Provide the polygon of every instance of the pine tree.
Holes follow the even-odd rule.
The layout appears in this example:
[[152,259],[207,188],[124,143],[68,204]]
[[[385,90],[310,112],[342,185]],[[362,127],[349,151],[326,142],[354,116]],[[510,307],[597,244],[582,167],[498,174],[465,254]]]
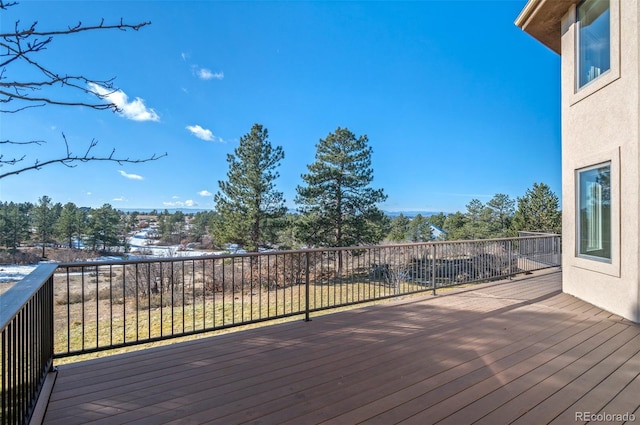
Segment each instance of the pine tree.
[[[84,234],[88,226],[88,212],[86,208],[78,208],[75,215],[75,225],[77,232],[76,236],[79,242]],[[77,247],[81,247],[80,243]]]
[[241,137],[238,148],[226,157],[229,164],[226,181],[219,181],[219,191],[215,196],[216,210],[220,214],[222,227],[219,231],[221,241],[237,243],[249,251],[257,251],[259,246],[273,241],[277,230],[286,212],[283,194],[275,189],[275,180],[280,176],[276,170],[284,156],[284,152],[281,146],[273,147],[268,139],[268,131],[260,124],[254,124],[249,133]]
[[470,237],[467,233],[468,226],[467,223],[468,220],[466,215],[458,211],[454,213],[447,215],[444,223],[443,230],[447,231],[446,238],[448,240],[455,240],[470,239]]
[[76,205],[72,203],[66,203],[63,207],[60,215],[56,223],[56,234],[68,243],[68,248],[73,248],[73,238],[80,233],[79,224],[77,219],[78,209]]
[[483,239],[488,237],[489,231],[489,227],[488,218],[489,212],[481,201],[477,199],[472,199],[466,206],[467,210],[466,214],[465,233],[465,239]]
[[34,210],[34,225],[36,233],[42,245],[42,257],[46,259],[46,253],[45,249],[46,243],[50,242],[51,237],[53,234],[53,229],[54,225],[57,220],[56,213],[49,197],[47,196],[42,196],[39,200],[37,205]]
[[408,239],[412,242],[427,242],[433,240],[433,233],[431,225],[427,219],[420,214],[417,214],[410,222],[408,226]]
[[217,214],[212,211],[203,211],[195,214],[190,222],[189,233],[189,238],[199,242],[203,242],[204,237],[211,233],[214,223]]
[[390,221],[390,231],[387,237],[390,241],[401,242],[406,242],[409,230],[409,226],[411,222],[409,218],[405,216],[402,213]]
[[515,201],[505,194],[497,193],[486,205],[489,209],[491,214],[491,237],[506,237],[515,211]]
[[29,212],[31,208],[31,204],[26,203],[18,204],[11,202],[2,204],[2,211],[0,219],[0,234],[3,245],[10,249],[11,253],[16,253],[18,247],[22,241],[26,240],[29,236]]
[[120,244],[119,235],[119,231],[120,217],[117,211],[109,204],[104,204],[100,209],[92,209],[90,212],[87,226],[88,230],[88,238],[95,252],[101,244],[104,251],[109,247]]
[[296,202],[302,215],[297,228],[297,237],[308,245],[321,246],[347,246],[378,243],[388,231],[388,219],[376,204],[385,201],[387,197],[381,189],[374,189],[369,186],[373,180],[373,171],[371,167],[372,148],[368,146],[368,137],[364,135],[357,138],[350,130],[338,127],[335,132],[320,140],[316,147],[315,163],[308,165],[308,173],[301,176],[306,186],[298,186]]
[[445,226],[446,216],[443,212],[439,212],[428,217],[427,220],[430,224],[436,227],[441,230],[443,230]]
[[533,187],[527,190],[524,196],[517,199],[518,207],[513,219],[512,230],[515,234],[519,231],[528,231],[554,233],[561,233],[561,213],[559,209],[559,199],[551,190],[549,186],[543,183],[534,183]]

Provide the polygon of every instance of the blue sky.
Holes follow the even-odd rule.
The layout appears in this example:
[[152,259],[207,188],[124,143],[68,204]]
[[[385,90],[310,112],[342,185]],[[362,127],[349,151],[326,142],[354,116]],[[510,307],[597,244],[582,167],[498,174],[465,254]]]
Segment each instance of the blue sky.
[[[117,208],[211,208],[219,180],[226,178],[228,156],[255,122],[267,127],[272,145],[281,145],[285,152],[276,186],[283,191],[289,207],[294,207],[295,189],[314,157],[316,143],[340,126],[367,136],[373,149],[374,187],[383,187],[389,199],[380,207],[389,211],[463,211],[472,198],[487,202],[497,192],[519,197],[536,182],[546,182],[559,197],[561,188],[559,57],[512,24],[527,1],[335,2],[27,1],[0,13],[3,31],[19,20],[24,27],[37,19],[40,30],[100,22],[153,22],[138,32],[105,31],[58,37],[37,59],[59,73],[84,74],[96,79],[114,78],[125,113],[52,106],[28,109],[14,114],[0,114],[0,139],[47,141],[46,145],[23,148],[27,160],[44,160],[64,154],[63,131],[73,152],[82,152],[93,138],[99,141],[96,153],[108,154],[114,147],[117,154],[133,158],[168,152],[167,158],[145,164],[87,163],[71,169],[57,164],[0,180],[1,201],[34,201],[46,194],[54,201],[94,207],[107,203]],[[19,70],[8,68],[7,79],[19,79]],[[6,146],[1,146],[6,157],[14,153]]]

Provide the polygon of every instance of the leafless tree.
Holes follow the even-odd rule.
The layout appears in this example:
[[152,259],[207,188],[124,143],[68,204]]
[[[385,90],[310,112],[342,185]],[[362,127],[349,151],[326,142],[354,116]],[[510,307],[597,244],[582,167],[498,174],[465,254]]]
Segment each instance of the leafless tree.
[[[129,30],[136,31],[152,23],[148,22],[128,24],[121,19],[119,23],[107,24],[103,20],[95,25],[85,25],[81,22],[66,28],[40,31],[35,21],[28,27],[20,27],[20,21],[15,22],[13,29],[8,31],[0,30],[0,113],[13,114],[31,108],[43,107],[47,105],[82,107],[98,110],[109,110],[120,113],[118,106],[109,100],[110,95],[117,91],[113,78],[102,80],[90,78],[83,75],[77,75],[58,72],[49,68],[38,60],[37,54],[49,48],[57,36],[68,36],[88,31]],[[69,167],[75,167],[79,162],[108,161],[120,163],[142,163],[156,160],[168,154],[154,154],[145,158],[132,158],[116,155],[114,148],[109,154],[97,154],[94,149],[98,143],[96,139],[91,140],[87,147],[78,153],[72,152],[66,136],[62,134],[65,150],[60,156],[42,161],[37,159],[30,161],[25,154],[7,158],[0,153],[0,167],[9,166],[17,167],[0,174],[0,179],[27,171],[36,170],[48,165],[59,163]],[[45,140],[0,140],[0,145],[43,145]],[[19,3],[0,0],[0,14]],[[15,66],[31,70],[29,74],[21,72],[16,79],[10,72]],[[63,95],[49,96],[46,91],[51,88],[63,88]],[[90,94],[95,98],[95,103],[76,99],[78,95]],[[35,75],[33,79],[26,75]]]

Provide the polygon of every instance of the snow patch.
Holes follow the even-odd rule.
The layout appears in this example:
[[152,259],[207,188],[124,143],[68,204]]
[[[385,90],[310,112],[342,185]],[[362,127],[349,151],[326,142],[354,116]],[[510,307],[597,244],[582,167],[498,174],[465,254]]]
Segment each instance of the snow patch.
[[0,283],[6,283],[18,281],[22,279],[32,272],[39,265],[34,264],[32,265],[0,265]]

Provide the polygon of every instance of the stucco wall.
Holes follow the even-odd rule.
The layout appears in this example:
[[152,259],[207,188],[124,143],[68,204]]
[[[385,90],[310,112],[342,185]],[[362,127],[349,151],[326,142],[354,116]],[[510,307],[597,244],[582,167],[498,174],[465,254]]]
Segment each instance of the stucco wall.
[[[576,93],[575,86],[575,5],[562,20],[562,111],[563,243],[563,290],[602,308],[636,322],[640,322],[640,228],[638,223],[640,216],[640,136],[639,125],[640,99],[639,95],[640,83],[639,27],[640,5],[634,0],[611,0],[612,24],[612,56],[612,67],[608,76],[603,75]],[[611,264],[576,257],[576,169],[604,162],[612,161],[612,229],[614,245]]]

